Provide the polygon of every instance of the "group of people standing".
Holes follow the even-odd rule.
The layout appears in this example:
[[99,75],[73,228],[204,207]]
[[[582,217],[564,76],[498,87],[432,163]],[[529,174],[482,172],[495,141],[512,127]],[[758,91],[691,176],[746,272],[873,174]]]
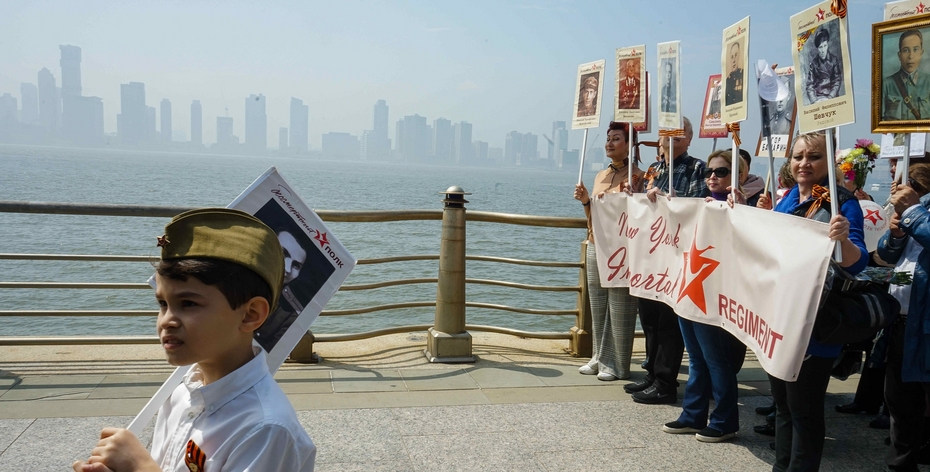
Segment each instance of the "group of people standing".
[[[694,133],[689,119],[684,118],[684,136],[670,144],[665,136],[660,140],[658,160],[643,172],[638,158],[630,155],[630,137],[636,147],[637,139],[625,123],[611,122],[605,150],[612,163],[597,175],[590,193],[583,183],[576,186],[573,197],[581,202],[588,219],[587,278],[592,317],[593,356],[579,371],[605,381],[629,378],[636,317],[638,312],[646,343],[645,377],[623,386],[634,402],[644,404],[675,404],[678,400],[678,375],[686,348],[688,352],[689,372],[679,417],[661,427],[669,434],[693,434],[698,441],[714,443],[729,440],[739,431],[737,375],[743,363],[747,348],[723,328],[686,320],[663,302],[633,297],[627,288],[601,288],[591,228],[591,202],[610,192],[645,193],[650,203],[665,195],[671,181],[676,196],[748,205],[829,223],[829,237],[837,242],[842,252],[841,268],[852,275],[861,271],[870,259],[864,240],[862,211],[854,194],[843,187],[838,188],[838,215],[830,215],[826,136],[822,133],[807,133],[796,138],[788,162],[792,185],[776,203],[764,190],[761,178],[749,175],[750,156],[743,150],[736,156],[729,150],[714,151],[705,162],[687,153]],[[930,265],[930,254],[921,248],[930,242],[930,196],[925,198],[928,183],[913,182],[912,186],[897,185],[891,198],[895,213],[889,233],[880,241],[878,253],[886,262],[913,273],[914,283],[903,296],[902,315],[889,331],[892,341],[888,357],[889,369],[902,386],[892,390],[898,401],[888,407],[892,416],[891,449],[887,460],[891,470],[916,470],[915,452],[926,440],[924,411],[930,404],[930,333],[930,294],[925,273]],[[773,470],[819,470],[825,435],[824,400],[831,371],[844,346],[821,343],[811,338],[797,381],[788,382],[769,376],[776,410],[776,456]],[[739,188],[731,192],[730,179],[734,158],[740,158]]]

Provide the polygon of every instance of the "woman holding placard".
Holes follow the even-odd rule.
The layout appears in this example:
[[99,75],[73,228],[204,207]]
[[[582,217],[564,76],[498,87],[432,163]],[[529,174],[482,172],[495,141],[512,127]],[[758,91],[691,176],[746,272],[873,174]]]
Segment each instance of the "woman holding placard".
[[[637,307],[636,299],[630,296],[628,288],[602,288],[598,272],[591,219],[591,197],[583,183],[576,186],[573,197],[582,202],[587,219],[588,233],[587,237],[586,266],[589,298],[592,312],[593,355],[590,361],[579,368],[579,373],[592,375],[596,373],[599,380],[609,381],[629,378]],[[596,199],[606,193],[621,192],[629,179],[629,165],[633,166],[631,188],[641,192],[644,172],[636,167],[638,159],[630,163],[629,123],[610,122],[605,148],[606,154],[612,161],[608,168],[597,173],[592,191]],[[635,144],[636,134],[634,129],[632,136]]]
[[[685,387],[681,413],[678,419],[663,426],[663,431],[672,434],[694,434],[697,440],[703,442],[720,442],[732,438],[739,429],[738,391],[737,374],[741,368],[746,354],[746,347],[722,327],[696,322],[680,317],[679,322],[684,343],[689,355],[689,376]],[[729,188],[732,168],[732,152],[719,150],[710,155],[703,175],[707,186],[707,202],[728,201],[733,204]],[[745,204],[745,199],[741,192],[736,191],[738,203]],[[712,397],[717,405],[709,415],[709,404]]]
[[[776,460],[772,470],[819,470],[825,435],[824,412],[824,399],[834,361],[840,353],[842,345],[822,344],[811,337],[807,349],[807,356],[804,360],[796,381],[790,383],[769,375],[772,393],[777,406],[776,425]],[[856,274],[866,266],[868,257],[863,234],[863,215],[857,200],[851,192],[841,187],[837,188],[839,215],[830,216],[830,198],[828,177],[830,161],[826,149],[826,136],[821,132],[802,134],[796,139],[789,159],[791,174],[797,183],[775,207],[776,211],[830,223],[829,237],[838,242],[842,252],[842,261],[838,264],[851,274]],[[771,197],[763,194],[758,203],[758,207],[772,209]]]

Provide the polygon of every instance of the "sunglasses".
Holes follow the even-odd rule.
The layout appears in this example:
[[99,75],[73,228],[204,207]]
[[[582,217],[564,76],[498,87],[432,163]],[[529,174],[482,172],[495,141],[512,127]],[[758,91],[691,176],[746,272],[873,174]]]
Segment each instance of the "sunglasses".
[[706,179],[711,177],[712,174],[719,178],[723,178],[729,176],[731,171],[729,168],[721,167],[716,168],[705,168],[704,173],[704,178]]

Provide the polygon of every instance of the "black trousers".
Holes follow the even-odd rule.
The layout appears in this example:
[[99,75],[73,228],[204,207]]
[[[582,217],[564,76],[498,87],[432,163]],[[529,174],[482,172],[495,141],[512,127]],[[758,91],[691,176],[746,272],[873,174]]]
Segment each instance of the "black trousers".
[[905,336],[905,323],[900,320],[893,325],[887,358],[885,381],[885,397],[891,419],[891,445],[886,456],[886,463],[891,470],[910,471],[917,471],[916,456],[928,437],[928,423],[925,413],[927,405],[927,395],[930,391],[930,383],[902,382],[902,360]]
[[772,471],[819,471],[825,437],[824,398],[835,358],[828,358],[811,356],[803,362],[797,381],[788,382],[769,376],[773,398],[776,404],[776,459]]
[[677,379],[682,362],[684,346],[677,314],[669,306],[662,302],[639,298],[638,302],[641,325],[645,335],[647,359],[645,369],[655,380],[656,384],[660,391],[667,392],[677,389],[678,385]]

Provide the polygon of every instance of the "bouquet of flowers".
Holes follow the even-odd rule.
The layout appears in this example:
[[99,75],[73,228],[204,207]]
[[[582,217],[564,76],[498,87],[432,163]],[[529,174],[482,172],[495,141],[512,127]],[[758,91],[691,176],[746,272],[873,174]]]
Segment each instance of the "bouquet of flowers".
[[876,160],[880,151],[880,147],[872,141],[867,139],[858,139],[854,148],[839,151],[836,156],[836,163],[847,181],[853,181],[857,190],[863,188],[868,174],[874,169]]

